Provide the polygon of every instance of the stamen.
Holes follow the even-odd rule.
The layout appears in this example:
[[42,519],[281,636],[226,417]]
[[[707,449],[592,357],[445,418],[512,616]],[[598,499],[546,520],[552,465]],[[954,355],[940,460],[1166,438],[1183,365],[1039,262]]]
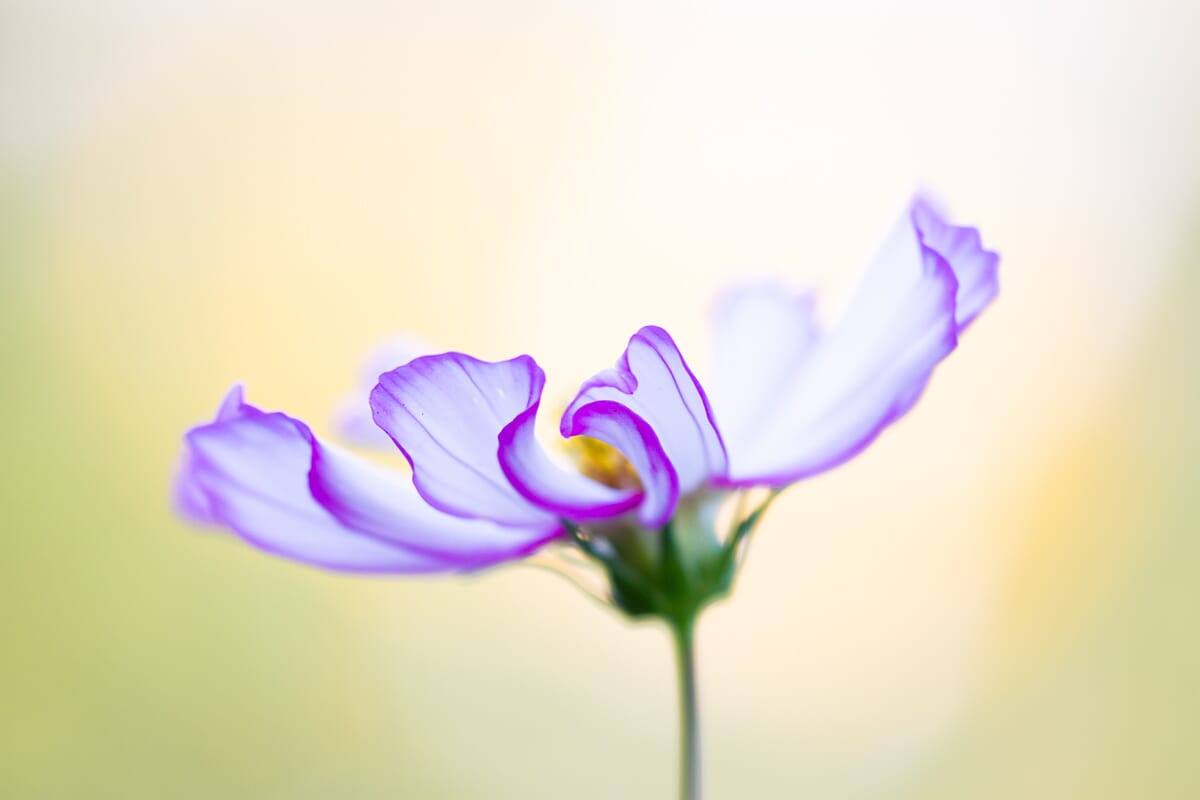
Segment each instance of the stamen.
[[636,472],[628,460],[617,450],[605,442],[586,436],[576,436],[565,441],[565,447],[568,454],[576,464],[582,474],[614,489],[629,490],[642,490],[642,485]]

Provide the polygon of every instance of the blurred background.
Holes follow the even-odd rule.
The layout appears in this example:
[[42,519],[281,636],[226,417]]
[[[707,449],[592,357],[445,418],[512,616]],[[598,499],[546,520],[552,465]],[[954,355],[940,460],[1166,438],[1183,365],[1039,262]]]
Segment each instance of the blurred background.
[[644,323],[667,326],[703,377],[711,294],[734,281],[770,275],[841,298],[914,188],[931,187],[1002,256],[1002,295],[943,366],[917,409],[854,462],[789,490],[761,529],[734,598],[710,611],[699,630],[708,786],[711,798],[1190,798],[1200,796],[1199,488],[1200,302],[1200,6],[1191,1],[727,3],[544,2],[344,3],[20,2],[0,1],[0,401],[5,430],[0,480],[7,554],[0,566],[0,795],[15,798],[666,798],[675,791],[675,702],[670,647],[663,629],[624,622],[548,572],[514,565],[469,578],[394,580],[340,577],[266,557],[228,536],[193,531],[173,517],[166,498],[182,431],[209,416],[231,382],[246,381],[251,402],[306,418],[322,433],[370,344],[398,331],[492,359],[530,352],[548,369],[550,397],[565,399]]

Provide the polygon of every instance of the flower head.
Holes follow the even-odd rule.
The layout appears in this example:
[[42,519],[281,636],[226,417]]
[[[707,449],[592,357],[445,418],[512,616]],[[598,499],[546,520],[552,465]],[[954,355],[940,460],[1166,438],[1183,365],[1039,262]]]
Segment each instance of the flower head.
[[977,230],[950,225],[928,199],[916,198],[896,225],[835,326],[821,327],[811,298],[769,283],[740,287],[721,296],[714,311],[715,364],[707,392],[668,332],[652,325],[635,332],[617,363],[586,381],[560,418],[560,434],[573,445],[574,463],[554,457],[534,435],[546,376],[531,356],[489,363],[458,352],[414,357],[415,346],[393,356],[369,393],[370,417],[410,462],[411,478],[322,441],[302,422],[280,413],[266,413],[246,403],[238,386],[227,395],[214,421],[188,432],[177,488],[178,508],[192,520],[227,527],[255,546],[289,558],[337,570],[396,573],[472,570],[525,556],[554,539],[579,546],[606,567],[617,603],[631,614],[687,614],[728,590],[738,543],[762,515],[763,505],[736,516],[729,531],[717,532],[715,508],[728,495],[755,486],[776,490],[847,461],[911,408],[922,393],[936,365],[956,347],[960,335],[997,294],[997,255],[983,248]]

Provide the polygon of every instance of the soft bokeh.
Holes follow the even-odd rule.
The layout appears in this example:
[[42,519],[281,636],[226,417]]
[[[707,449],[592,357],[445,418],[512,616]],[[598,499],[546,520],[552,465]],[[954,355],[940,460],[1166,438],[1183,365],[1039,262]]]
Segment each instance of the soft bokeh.
[[245,380],[252,402],[293,412],[323,430],[369,345],[398,331],[487,357],[534,353],[558,398],[617,356],[635,327],[652,321],[670,329],[703,376],[708,300],[723,284],[767,274],[826,289],[833,308],[914,186],[932,186],[1004,256],[1002,296],[938,373],[920,407],[854,463],[788,491],[758,535],[735,597],[708,614],[699,632],[708,778],[711,798],[1188,798],[1200,796],[1194,729],[1200,714],[1200,506],[1198,490],[1200,163],[1200,6],[1190,0],[1143,2],[517,3],[44,3],[0,2],[0,403],[6,430],[0,481],[7,555],[0,571],[5,647],[0,669],[0,794],[5,797],[302,798],[664,798],[673,791],[675,726],[670,646],[660,628],[627,624],[551,574],[519,565],[464,579],[367,580],[338,577],[262,556],[231,537],[190,531],[170,513],[167,490],[181,431],[210,414],[229,383]]

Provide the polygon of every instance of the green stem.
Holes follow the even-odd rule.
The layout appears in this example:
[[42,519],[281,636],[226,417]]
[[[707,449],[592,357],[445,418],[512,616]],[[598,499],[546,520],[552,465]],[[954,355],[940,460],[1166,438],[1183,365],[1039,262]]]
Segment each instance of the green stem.
[[670,625],[674,639],[679,690],[680,746],[680,771],[679,796],[681,800],[700,800],[700,762],[694,644],[695,616],[686,619],[672,621]]

